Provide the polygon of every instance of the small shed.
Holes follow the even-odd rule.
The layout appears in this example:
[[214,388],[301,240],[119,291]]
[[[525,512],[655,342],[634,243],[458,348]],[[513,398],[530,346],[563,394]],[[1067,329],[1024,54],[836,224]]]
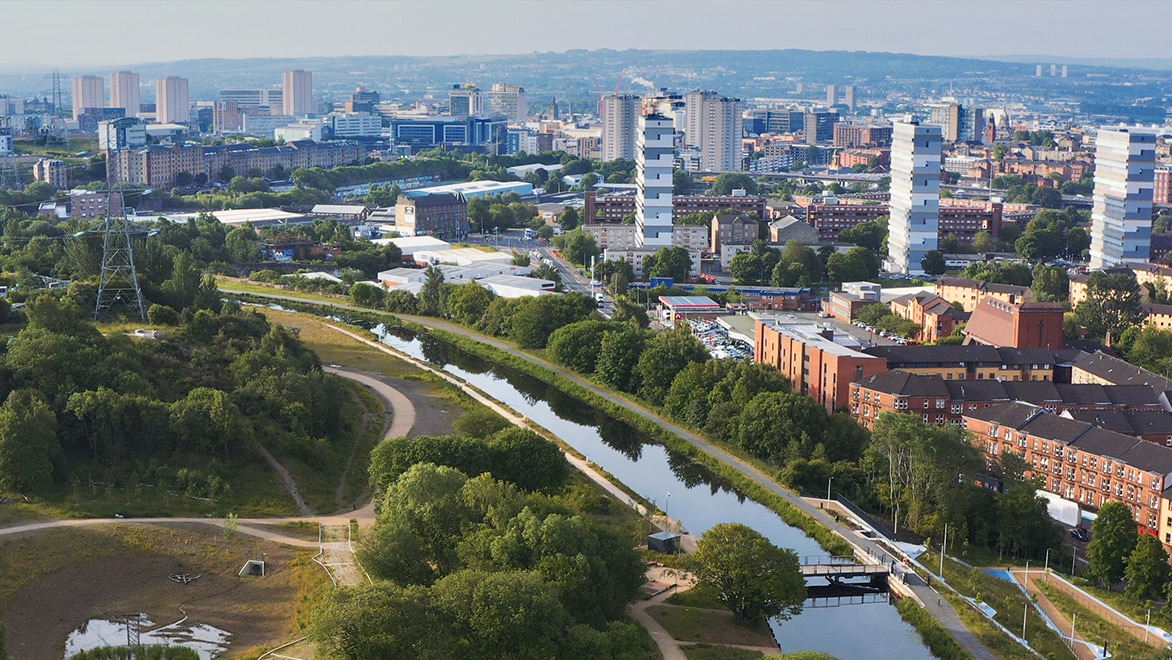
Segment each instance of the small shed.
[[647,538],[647,546],[649,550],[667,554],[675,554],[680,552],[681,548],[680,539],[680,535],[671,532],[663,531],[651,534]]

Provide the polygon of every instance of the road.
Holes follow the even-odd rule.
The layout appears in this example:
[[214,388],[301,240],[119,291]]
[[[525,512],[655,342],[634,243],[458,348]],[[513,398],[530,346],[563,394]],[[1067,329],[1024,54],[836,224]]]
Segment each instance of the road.
[[[654,411],[615,394],[565,369],[520,350],[505,342],[440,319],[407,315],[395,315],[430,329],[437,329],[487,344],[506,353],[555,372],[607,401],[652,421],[669,432],[690,443],[721,462],[734,468],[814,519],[820,524],[839,533],[857,546],[878,557],[889,556],[886,551],[876,543],[860,536],[851,529],[833,519],[831,515],[792,492],[783,488],[755,467],[697,435],[661,417]],[[913,574],[909,578],[908,585],[918,600],[944,627],[949,633],[976,660],[995,660],[995,656],[963,625],[952,606]],[[370,311],[365,309],[343,303],[321,303],[345,309]],[[278,300],[291,298],[276,294],[250,294]],[[224,293],[233,293],[232,289],[224,288]]]

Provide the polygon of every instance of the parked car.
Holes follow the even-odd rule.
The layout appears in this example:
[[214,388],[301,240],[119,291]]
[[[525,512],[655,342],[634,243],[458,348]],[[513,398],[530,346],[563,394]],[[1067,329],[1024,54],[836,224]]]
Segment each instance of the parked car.
[[1090,532],[1082,527],[1076,527],[1071,530],[1071,535],[1077,540],[1083,542],[1088,542],[1090,539]]

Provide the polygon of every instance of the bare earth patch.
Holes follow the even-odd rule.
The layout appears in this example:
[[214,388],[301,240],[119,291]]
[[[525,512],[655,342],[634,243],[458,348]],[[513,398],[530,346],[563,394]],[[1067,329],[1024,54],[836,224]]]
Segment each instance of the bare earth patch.
[[[239,534],[229,537],[203,526],[115,526],[57,529],[8,538],[0,543],[0,619],[7,628],[8,651],[16,658],[35,660],[61,658],[66,636],[86,620],[119,613],[146,612],[156,624],[172,623],[187,614],[193,622],[209,624],[233,633],[229,657],[238,657],[249,649],[285,642],[297,628],[297,620],[313,592],[329,579],[310,559],[314,553]],[[239,578],[237,573],[247,559],[265,557],[268,567],[264,578]],[[184,586],[168,579],[172,573],[202,577]]]

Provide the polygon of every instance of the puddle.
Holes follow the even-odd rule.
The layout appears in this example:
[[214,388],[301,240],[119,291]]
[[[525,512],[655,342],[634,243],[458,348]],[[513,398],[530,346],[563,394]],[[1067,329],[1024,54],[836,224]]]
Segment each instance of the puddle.
[[[142,645],[173,645],[184,646],[195,650],[202,660],[212,660],[228,650],[231,633],[206,624],[191,623],[185,618],[175,623],[148,630],[156,625],[144,614],[138,614],[137,625],[140,631],[139,640]],[[127,623],[106,619],[91,619],[80,626],[71,633],[65,642],[65,658],[83,651],[106,646],[124,646],[128,644]]]

